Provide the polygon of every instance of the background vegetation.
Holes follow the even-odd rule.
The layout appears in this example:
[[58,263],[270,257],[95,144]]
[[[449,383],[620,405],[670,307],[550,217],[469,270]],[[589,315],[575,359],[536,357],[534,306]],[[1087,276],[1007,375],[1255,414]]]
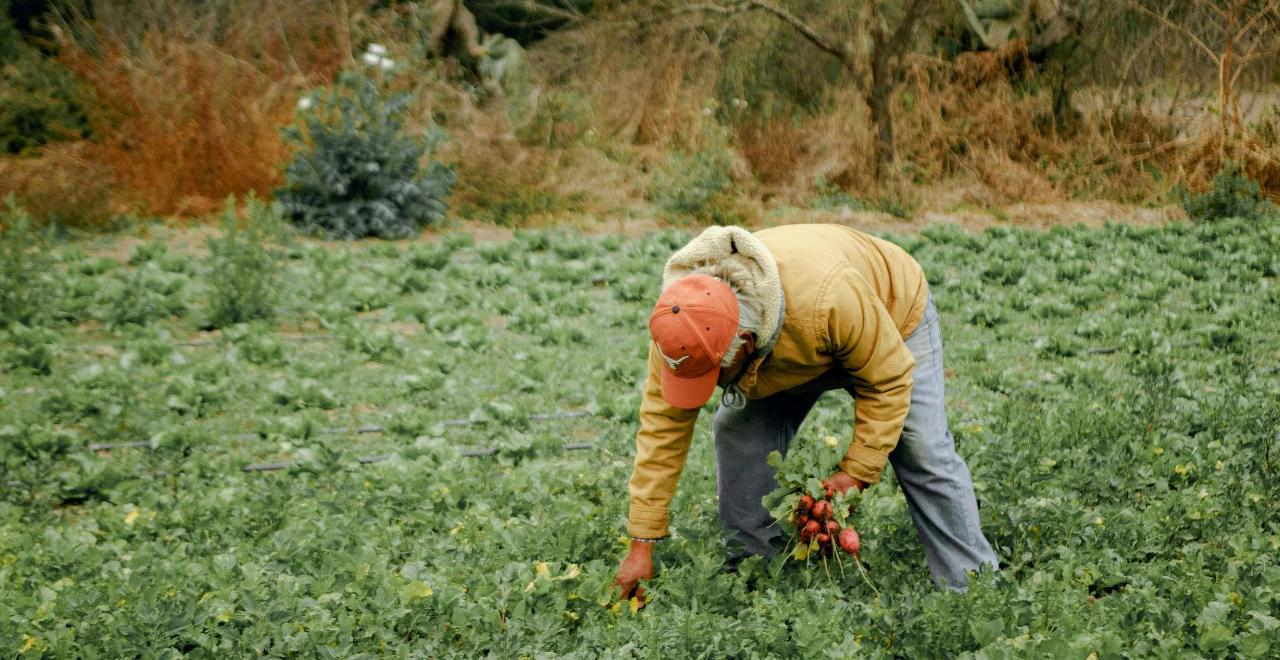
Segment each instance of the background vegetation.
[[368,47],[379,46],[392,66],[374,65],[387,98],[404,99],[403,129],[407,138],[440,140],[431,157],[458,176],[448,201],[453,215],[515,226],[565,216],[756,222],[781,209],[847,197],[841,207],[901,214],[1101,199],[1150,206],[1178,201],[1177,186],[1199,194],[1229,161],[1273,200],[1280,194],[1280,111],[1277,104],[1280,13],[1268,0],[1163,2],[933,0],[831,3],[803,0],[700,3],[607,0],[366,2],[5,0],[0,5],[0,194],[13,192],[38,222],[104,227],[123,215],[215,218],[227,194],[273,196],[300,147],[281,131],[304,124],[297,104],[339,85],[340,73],[369,72]]

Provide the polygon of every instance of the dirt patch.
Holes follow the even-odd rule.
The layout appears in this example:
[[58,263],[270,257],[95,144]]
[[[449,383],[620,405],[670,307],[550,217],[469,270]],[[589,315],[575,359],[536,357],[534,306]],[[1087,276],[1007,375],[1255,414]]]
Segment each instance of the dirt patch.
[[[1043,229],[1062,224],[1096,227],[1111,222],[1144,226],[1158,226],[1185,218],[1183,211],[1174,205],[1150,206],[1127,204],[1104,200],[1050,200],[1001,204],[991,189],[980,181],[953,181],[915,191],[917,209],[911,218],[903,218],[882,212],[781,207],[764,211],[759,227],[803,223],[835,223],[877,233],[912,234],[935,224],[951,224],[975,233],[996,226]],[[126,262],[138,245],[159,240],[165,242],[170,252],[198,256],[207,255],[207,240],[220,234],[216,227],[187,223],[144,226],[138,233],[96,237],[85,248],[89,253]],[[606,217],[583,215],[560,218],[555,224],[542,224],[536,229],[561,229],[593,236],[609,235],[635,238],[672,226],[651,215]],[[439,243],[448,233],[463,232],[482,244],[502,243],[514,238],[515,229],[474,221],[453,222],[444,228],[425,230],[413,239],[389,244]],[[381,240],[335,241],[298,237],[298,243],[359,252],[389,243]],[[695,231],[701,226],[688,226]]]
[[421,324],[399,321],[390,321],[382,326],[404,337],[410,337],[416,335],[421,328]]
[[824,222],[845,225],[872,233],[914,234],[931,225],[954,225],[971,232],[979,232],[994,226],[1046,229],[1058,225],[1083,225],[1096,228],[1110,222],[1143,226],[1159,226],[1185,217],[1182,210],[1174,206],[1146,207],[1107,202],[1060,201],[1056,202],[1022,203],[1001,207],[988,207],[965,203],[948,208],[921,210],[914,218],[906,219],[880,212],[862,211],[829,212],[798,209],[772,216],[768,225]]
[[214,226],[184,221],[173,221],[169,223],[149,223],[125,232],[95,236],[84,247],[86,252],[94,256],[110,258],[126,264],[138,246],[158,241],[163,242],[170,253],[202,258],[208,254],[207,240],[221,235],[221,231]]

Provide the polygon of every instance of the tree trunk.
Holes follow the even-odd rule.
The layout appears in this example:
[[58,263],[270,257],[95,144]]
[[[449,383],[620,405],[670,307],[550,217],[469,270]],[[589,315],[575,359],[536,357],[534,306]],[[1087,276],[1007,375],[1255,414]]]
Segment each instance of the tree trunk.
[[896,158],[891,103],[895,80],[886,57],[881,53],[874,53],[872,64],[872,84],[867,100],[871,119],[876,132],[875,154],[876,158],[876,178],[882,180],[889,174]]
[[1234,42],[1236,17],[1236,6],[1232,5],[1228,16],[1227,31],[1227,41],[1219,61],[1219,137],[1218,152],[1220,165],[1226,161],[1229,138],[1229,123],[1228,118],[1231,111],[1231,98],[1232,94],[1231,75],[1232,55],[1235,46]]

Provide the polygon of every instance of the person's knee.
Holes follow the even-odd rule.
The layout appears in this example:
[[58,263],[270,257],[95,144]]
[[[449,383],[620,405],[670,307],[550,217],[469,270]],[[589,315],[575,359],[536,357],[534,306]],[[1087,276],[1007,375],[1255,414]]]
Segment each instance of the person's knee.
[[906,468],[910,470],[933,475],[949,473],[955,469],[958,458],[951,436],[945,429],[927,433],[914,430],[904,430],[897,446],[890,457],[896,469]]

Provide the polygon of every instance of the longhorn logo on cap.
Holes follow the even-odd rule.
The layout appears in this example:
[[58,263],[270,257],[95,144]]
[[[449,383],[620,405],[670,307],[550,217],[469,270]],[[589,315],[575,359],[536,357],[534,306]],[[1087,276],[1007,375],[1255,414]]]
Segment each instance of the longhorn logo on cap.
[[[664,354],[659,346],[657,348],[658,352],[670,368],[674,371],[678,370],[680,364],[692,356],[687,355],[677,359],[673,359]],[[654,346],[657,346],[656,341]]]

